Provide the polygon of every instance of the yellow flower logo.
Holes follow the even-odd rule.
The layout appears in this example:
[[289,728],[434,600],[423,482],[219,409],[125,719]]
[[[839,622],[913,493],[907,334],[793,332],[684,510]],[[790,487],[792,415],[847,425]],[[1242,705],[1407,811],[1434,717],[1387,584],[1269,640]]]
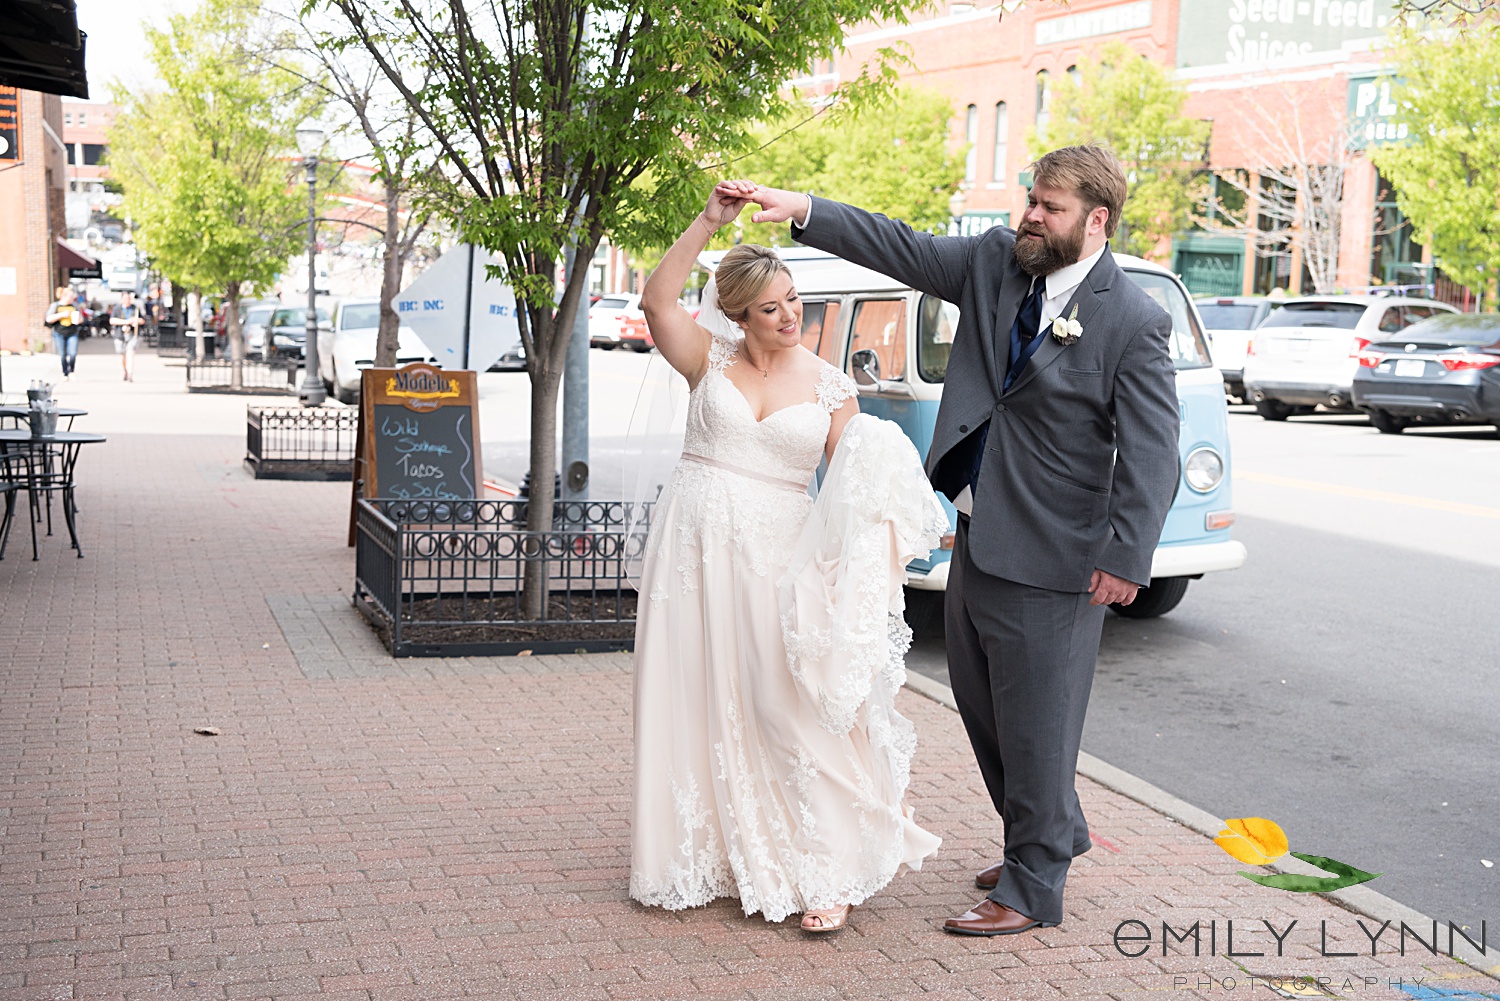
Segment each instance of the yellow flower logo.
[[1215,843],[1237,860],[1250,865],[1266,865],[1288,853],[1289,843],[1283,829],[1273,821],[1263,818],[1253,817],[1249,818],[1226,820],[1226,828],[1215,839]]
[[1316,877],[1294,873],[1280,873],[1269,875],[1241,873],[1246,878],[1265,886],[1296,892],[1329,892],[1375,879],[1381,874],[1367,872],[1326,857],[1289,852],[1289,841],[1281,827],[1270,819],[1253,817],[1230,819],[1215,841],[1228,855],[1245,864],[1264,866],[1288,854],[1333,875],[1329,877]]

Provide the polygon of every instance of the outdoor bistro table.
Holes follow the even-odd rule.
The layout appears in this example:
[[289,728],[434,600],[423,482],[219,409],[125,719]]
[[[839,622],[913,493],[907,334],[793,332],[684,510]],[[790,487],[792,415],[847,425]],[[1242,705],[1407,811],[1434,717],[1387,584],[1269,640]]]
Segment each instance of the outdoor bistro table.
[[[76,507],[74,499],[74,473],[79,453],[83,445],[106,442],[103,435],[67,431],[34,438],[28,430],[0,430],[0,457],[20,488],[28,492],[32,525],[33,559],[38,559],[35,525],[40,518],[39,494],[60,491],[63,496],[63,512],[70,533],[71,543],[79,558],[83,557],[76,530]],[[0,543],[0,556],[3,556],[3,543]]]
[[[28,424],[30,409],[25,406],[2,406],[0,410],[0,421],[8,419],[16,421],[18,429],[25,430]],[[73,418],[86,415],[87,411],[82,409],[74,408],[59,407],[55,412],[58,418],[68,418],[68,430],[71,430]]]

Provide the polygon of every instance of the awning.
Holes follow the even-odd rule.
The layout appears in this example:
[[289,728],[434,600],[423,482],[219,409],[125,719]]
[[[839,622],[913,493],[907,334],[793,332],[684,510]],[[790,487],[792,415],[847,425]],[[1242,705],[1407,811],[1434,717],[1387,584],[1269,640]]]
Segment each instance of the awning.
[[0,36],[0,85],[85,99],[89,96],[85,68],[86,35],[78,29],[75,0],[4,0],[5,31]]
[[58,237],[56,241],[58,252],[58,266],[69,270],[71,277],[102,277],[99,262],[77,251]]

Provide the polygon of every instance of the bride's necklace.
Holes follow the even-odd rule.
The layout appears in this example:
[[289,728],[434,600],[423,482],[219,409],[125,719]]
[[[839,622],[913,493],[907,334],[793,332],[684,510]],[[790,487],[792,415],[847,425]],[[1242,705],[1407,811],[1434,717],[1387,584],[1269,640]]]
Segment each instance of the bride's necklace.
[[763,376],[763,381],[767,381],[769,376],[769,370],[761,368],[755,364],[747,349],[742,344],[741,349],[741,353],[749,365]]

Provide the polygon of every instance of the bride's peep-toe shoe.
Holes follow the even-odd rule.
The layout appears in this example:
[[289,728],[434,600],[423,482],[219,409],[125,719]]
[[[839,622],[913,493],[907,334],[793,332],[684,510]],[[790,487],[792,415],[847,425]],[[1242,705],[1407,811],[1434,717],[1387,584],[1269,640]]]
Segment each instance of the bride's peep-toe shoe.
[[[846,904],[839,907],[830,909],[810,909],[804,913],[801,924],[802,929],[808,933],[819,934],[837,931],[846,927],[853,905]],[[809,921],[817,922],[810,925]]]

